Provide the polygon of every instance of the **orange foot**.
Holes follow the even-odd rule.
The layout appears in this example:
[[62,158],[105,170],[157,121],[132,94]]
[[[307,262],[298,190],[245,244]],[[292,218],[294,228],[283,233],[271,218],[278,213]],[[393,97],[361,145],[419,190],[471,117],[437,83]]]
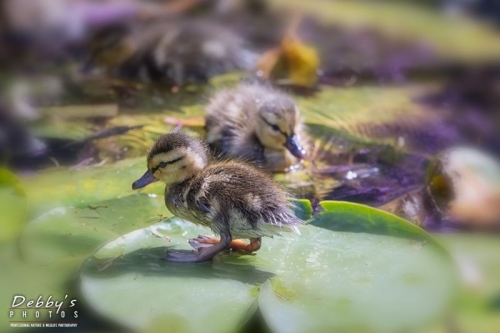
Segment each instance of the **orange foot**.
[[[250,243],[246,243],[241,240],[232,240],[229,247],[234,250],[239,250],[250,253],[259,250],[261,246],[261,237],[257,238],[251,238]],[[200,235],[196,238],[189,239],[189,243],[194,249],[199,251],[204,248],[210,247],[220,242],[220,240],[210,236]]]

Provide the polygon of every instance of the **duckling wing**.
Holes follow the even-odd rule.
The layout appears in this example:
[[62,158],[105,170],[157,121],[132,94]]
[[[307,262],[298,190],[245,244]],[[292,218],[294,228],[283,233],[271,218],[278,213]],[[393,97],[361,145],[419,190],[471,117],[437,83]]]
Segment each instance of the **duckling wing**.
[[257,110],[257,105],[255,101],[256,96],[249,90],[247,86],[243,85],[235,89],[225,89],[218,92],[211,98],[206,110],[206,120],[207,140],[210,144],[218,141],[231,138],[235,136],[242,137],[247,137],[247,135],[255,132],[255,126]]
[[297,219],[290,208],[287,194],[275,184],[268,175],[249,165],[233,162],[225,162],[207,167],[192,184],[187,198],[188,206],[197,211],[199,217],[203,215],[215,232],[219,233],[229,229],[233,238],[253,238],[265,236],[270,237],[286,232],[298,232],[297,225],[302,224],[301,220]]
[[198,192],[197,194],[193,194],[192,191],[190,191],[187,198],[188,206],[191,209],[200,213],[203,215],[211,214],[213,212],[212,209],[212,204],[208,198],[204,196],[204,192]]
[[258,139],[246,116],[239,117],[234,115],[227,115],[220,113],[206,115],[206,121],[207,141],[217,155],[224,158],[229,157],[238,157],[244,161],[255,163],[260,166],[265,162],[264,148]]

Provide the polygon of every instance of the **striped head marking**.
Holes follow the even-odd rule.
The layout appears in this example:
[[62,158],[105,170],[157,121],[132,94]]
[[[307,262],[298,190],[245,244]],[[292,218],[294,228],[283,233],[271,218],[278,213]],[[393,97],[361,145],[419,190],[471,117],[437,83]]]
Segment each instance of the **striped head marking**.
[[167,185],[180,183],[192,177],[203,168],[205,168],[208,163],[207,151],[205,145],[200,141],[182,133],[172,133],[163,136],[156,142],[148,156],[147,165],[148,169],[144,175],[132,185],[134,189],[138,189],[158,180],[167,184]]
[[298,135],[301,124],[300,117],[300,112],[298,108],[292,100],[286,96],[278,96],[264,102],[259,109],[256,131],[258,137],[260,141],[266,148],[274,150],[289,150],[291,154],[301,159],[305,158],[306,154],[305,149],[300,145]]

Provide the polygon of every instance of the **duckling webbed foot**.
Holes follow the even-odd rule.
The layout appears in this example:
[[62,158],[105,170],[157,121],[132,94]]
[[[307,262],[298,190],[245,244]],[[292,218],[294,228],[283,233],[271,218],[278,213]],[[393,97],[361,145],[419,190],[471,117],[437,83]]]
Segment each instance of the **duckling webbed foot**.
[[[259,250],[261,245],[261,237],[255,238],[250,239],[250,243],[246,243],[241,240],[232,240],[229,245],[229,249],[238,250],[250,253]],[[214,237],[204,235],[200,235],[196,238],[193,238],[189,240],[190,245],[196,250],[200,251],[207,248],[211,247],[220,242],[220,240]]]
[[198,252],[188,251],[169,251],[164,259],[168,261],[182,263],[199,263],[209,261],[213,259],[217,254],[228,248],[231,243],[231,236],[222,236],[220,241],[215,244],[211,245],[207,247],[202,247],[198,249]]

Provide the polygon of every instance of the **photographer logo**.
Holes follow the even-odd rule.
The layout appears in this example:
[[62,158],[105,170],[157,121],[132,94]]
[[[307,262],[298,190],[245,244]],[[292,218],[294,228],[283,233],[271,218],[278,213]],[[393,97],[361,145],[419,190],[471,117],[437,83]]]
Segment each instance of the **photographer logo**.
[[45,298],[41,295],[35,299],[28,299],[22,295],[14,295],[8,312],[10,327],[31,328],[35,327],[48,328],[62,327],[66,328],[73,327],[77,327],[77,320],[79,316],[77,308],[77,300],[69,298],[67,294],[62,300],[55,300],[51,295]]

